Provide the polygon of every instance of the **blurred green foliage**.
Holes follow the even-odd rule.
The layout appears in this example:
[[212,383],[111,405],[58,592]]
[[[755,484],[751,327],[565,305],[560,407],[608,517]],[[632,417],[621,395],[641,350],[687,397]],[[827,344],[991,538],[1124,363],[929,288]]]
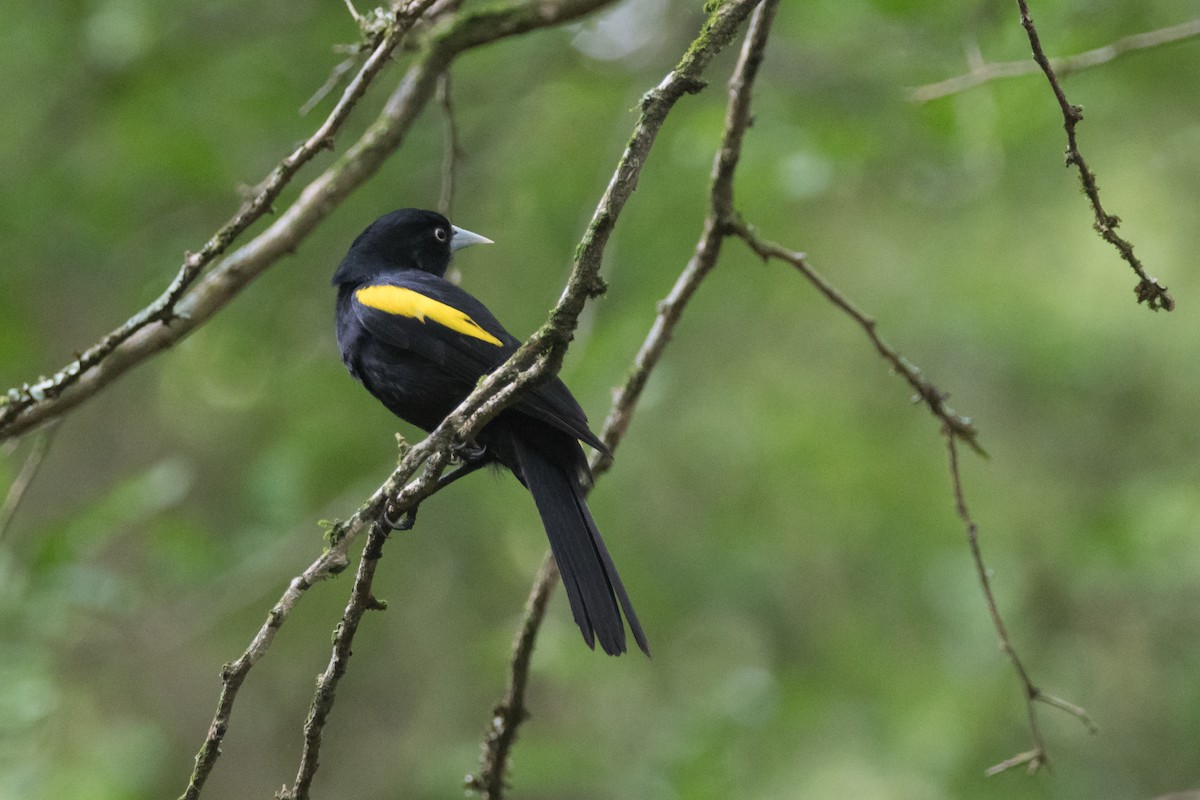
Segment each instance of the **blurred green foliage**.
[[[1013,637],[1039,686],[1086,706],[1102,729],[1095,737],[1063,714],[1040,712],[1055,771],[984,778],[984,768],[1030,746],[1021,696],[988,620],[953,505],[938,427],[852,326],[787,267],[763,264],[733,241],[681,325],[593,506],[651,639],[656,657],[611,660],[587,651],[557,595],[535,656],[530,707],[510,778],[522,798],[1140,798],[1200,786],[1200,443],[1195,212],[1200,182],[1200,44],[1182,42],[1070,77],[1066,91],[1087,110],[1080,143],[1125,234],[1180,303],[1172,315],[1135,306],[1132,273],[1095,235],[1073,171],[1063,170],[1061,116],[1040,76],[998,82],[920,107],[905,90],[965,71],[964,40],[993,60],[1023,59],[1029,50],[1011,4],[902,0],[785,2],[768,52],[737,187],[739,206],[763,234],[799,250],[879,322],[881,331],[977,421],[990,460],[964,456],[965,488]],[[221,664],[238,656],[283,588],[322,548],[319,520],[347,514],[390,472],[398,423],[345,375],[334,348],[329,276],[354,234],[391,208],[437,202],[442,123],[429,108],[401,152],[305,242],[192,337],[121,380],[67,417],[0,550],[0,798],[160,798],[181,792],[216,703]],[[296,114],[357,35],[340,0],[14,2],[0,14],[0,260],[0,385],[13,386],[56,368],[156,295],[252,185],[318,121]],[[326,797],[454,797],[503,683],[508,647],[544,541],[531,501],[511,478],[479,476],[428,502],[416,530],[390,542],[376,584],[389,609],[366,618],[328,730],[316,791]],[[699,1],[635,0],[593,20],[466,54],[452,73],[464,154],[453,219],[499,243],[459,258],[464,280],[519,335],[533,330],[558,295],[574,247],[631,129],[637,98],[675,62],[702,19]],[[587,312],[563,373],[596,424],[700,230],[709,165],[720,130],[730,52],[710,69],[711,88],[672,113],[606,255],[610,292]],[[208,796],[268,797],[295,773],[307,705],[350,583],[344,578],[313,588],[243,688]],[[1048,51],[1066,55],[1182,20],[1180,3],[1042,0],[1033,8]],[[374,87],[339,144],[344,149],[398,79],[401,63]],[[33,444],[27,438],[0,463],[5,487]]]

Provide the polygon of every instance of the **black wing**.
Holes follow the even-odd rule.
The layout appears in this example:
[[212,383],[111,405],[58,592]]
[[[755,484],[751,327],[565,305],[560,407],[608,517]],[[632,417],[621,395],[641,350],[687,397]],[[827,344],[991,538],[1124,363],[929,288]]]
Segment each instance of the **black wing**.
[[[417,355],[439,366],[469,389],[508,359],[520,344],[482,303],[460,287],[429,273],[408,270],[388,275],[358,287],[353,294],[351,308],[368,333],[389,345]],[[513,409],[543,421],[602,451],[608,450],[588,427],[586,416],[563,382],[555,378],[531,390]]]

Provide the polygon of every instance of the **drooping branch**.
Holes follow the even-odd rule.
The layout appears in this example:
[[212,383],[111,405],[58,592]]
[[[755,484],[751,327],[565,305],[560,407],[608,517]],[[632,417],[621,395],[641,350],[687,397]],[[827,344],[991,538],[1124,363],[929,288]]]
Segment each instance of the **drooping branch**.
[[[1200,36],[1200,19],[1194,19],[1177,25],[1123,37],[1106,45],[1070,56],[1049,59],[1050,66],[1060,79],[1074,73],[1109,63],[1124,55],[1182,41]],[[1040,65],[1027,59],[1018,61],[986,62],[974,48],[970,54],[970,69],[968,73],[911,89],[909,97],[915,102],[924,103],[954,95],[993,81],[1030,75],[1041,71]]]
[[941,423],[941,431],[946,440],[949,453],[949,468],[957,512],[966,528],[969,547],[989,615],[1004,652],[1021,681],[1026,701],[1028,721],[1035,748],[1005,761],[987,770],[990,775],[1020,764],[1028,764],[1031,773],[1047,762],[1046,750],[1034,704],[1040,702],[1059,708],[1075,716],[1093,733],[1096,729],[1085,710],[1074,704],[1044,692],[1035,685],[1012,643],[992,589],[988,569],[984,561],[978,539],[978,528],[968,511],[960,474],[957,444],[960,440],[980,453],[985,454],[977,440],[977,432],[971,420],[946,406],[947,395],[928,380],[919,369],[880,337],[874,320],[861,311],[832,284],[812,268],[804,255],[759,238],[752,228],[739,219],[729,223],[729,232],[745,240],[750,247],[765,260],[775,258],[793,266],[835,306],[859,325],[882,358],[907,381],[930,411]]
[[[714,162],[710,195],[711,209],[694,253],[666,299],[659,304],[656,318],[634,361],[634,365],[624,385],[617,392],[599,435],[611,451],[615,451],[624,437],[643,390],[671,338],[672,332],[698,287],[716,264],[723,236],[720,220],[731,212],[733,177],[740,154],[741,144],[750,121],[751,89],[760,64],[779,0],[765,0],[752,16],[743,46],[732,78],[722,146]],[[485,730],[479,773],[466,775],[466,787],[487,800],[502,799],[509,760],[520,727],[528,715],[524,701],[533,651],[546,608],[560,577],[552,555],[548,551],[532,585],[508,666],[505,695],[493,711]],[[594,477],[599,477],[612,466],[612,457],[598,452],[593,455],[591,465]]]
[[1106,211],[1102,204],[1094,172],[1090,169],[1078,147],[1076,126],[1083,118],[1082,107],[1069,103],[1053,66],[1043,49],[1026,0],[1018,0],[1022,25],[1031,45],[1034,59],[1045,75],[1061,109],[1067,140],[1066,165],[1077,167],[1082,187],[1091,204],[1094,215],[1094,227],[1101,237],[1115,248],[1139,278],[1135,291],[1138,304],[1145,302],[1151,310],[1174,310],[1175,302],[1165,286],[1160,285],[1155,277],[1149,276],[1133,250],[1133,245],[1115,232],[1121,220]]
[[967,540],[990,617],[1001,644],[1001,648],[1010,662],[1021,684],[1026,707],[1028,725],[1034,742],[1033,748],[997,764],[987,770],[987,775],[994,775],[1016,766],[1026,765],[1031,774],[1049,762],[1037,714],[1036,703],[1041,702],[1063,710],[1080,720],[1092,734],[1098,731],[1085,710],[1074,704],[1044,692],[1035,685],[1011,641],[991,586],[990,572],[984,561],[978,538],[978,527],[967,506],[961,477],[955,432],[944,426],[943,431],[947,444],[951,481],[956,510],[965,528]]
[[1004,652],[1021,681],[1026,701],[1027,717],[1035,748],[1005,761],[987,770],[990,775],[1020,764],[1028,764],[1031,773],[1047,762],[1046,750],[1034,704],[1040,702],[1059,708],[1075,716],[1093,733],[1096,729],[1086,712],[1077,705],[1044,692],[1036,687],[1012,643],[992,589],[988,569],[984,561],[978,539],[978,528],[967,508],[959,467],[957,444],[960,440],[980,454],[985,454],[977,440],[977,432],[972,421],[949,408],[946,403],[947,395],[928,380],[918,368],[884,341],[878,334],[876,322],[860,310],[834,286],[811,267],[804,255],[760,239],[750,227],[740,220],[730,223],[730,232],[744,239],[750,247],[764,259],[776,258],[794,267],[818,289],[830,302],[860,326],[882,358],[907,381],[930,411],[941,423],[941,431],[946,440],[950,458],[949,468],[957,512],[966,528],[969,547],[989,615]]
[[[131,368],[173,345],[204,323],[263,272],[292,251],[357,188],[367,181],[405,140],[415,118],[435,94],[438,76],[463,52],[515,35],[571,21],[616,0],[518,0],[447,15],[422,36],[415,60],[373,124],[346,153],[302,190],[296,201],[263,232],[196,279],[203,263],[174,283],[183,289],[169,289],[163,297],[174,297],[167,306],[150,305],[58,373],[31,386],[11,389],[0,403],[0,441],[21,434],[85,401]],[[215,236],[209,243],[219,242],[216,257],[252,220]],[[317,143],[328,142],[329,132],[310,139]]]

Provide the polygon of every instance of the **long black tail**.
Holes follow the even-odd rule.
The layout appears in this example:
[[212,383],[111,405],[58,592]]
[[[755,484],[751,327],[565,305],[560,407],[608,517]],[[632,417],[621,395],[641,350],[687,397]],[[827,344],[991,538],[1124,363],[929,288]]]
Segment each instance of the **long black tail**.
[[580,479],[575,473],[553,462],[519,436],[514,438],[515,450],[522,474],[538,509],[563,581],[574,618],[590,648],[597,638],[603,650],[610,655],[618,655],[626,651],[625,629],[621,614],[622,610],[635,640],[642,651],[649,655],[647,641],[624,587],[586,503]]

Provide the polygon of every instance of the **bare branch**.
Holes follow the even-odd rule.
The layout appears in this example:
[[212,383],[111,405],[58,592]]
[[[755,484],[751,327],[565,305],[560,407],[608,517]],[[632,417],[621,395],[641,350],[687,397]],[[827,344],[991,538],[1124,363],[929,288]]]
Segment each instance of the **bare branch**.
[[991,587],[989,572],[984,562],[978,538],[978,527],[968,509],[962,484],[955,434],[947,425],[943,430],[947,443],[951,480],[957,513],[965,527],[968,542],[977,575],[994,628],[1000,640],[1002,650],[1008,658],[1022,685],[1029,727],[1034,743],[1034,748],[1004,761],[988,769],[986,774],[993,775],[1019,765],[1026,765],[1032,774],[1048,762],[1046,750],[1037,715],[1035,703],[1040,701],[1068,712],[1077,718],[1094,734],[1098,729],[1083,709],[1066,701],[1045,693],[1034,685],[1010,638]]
[[1083,118],[1082,107],[1069,103],[1053,67],[1043,49],[1026,0],[1018,0],[1022,24],[1032,47],[1034,60],[1045,74],[1062,111],[1067,139],[1066,164],[1078,167],[1081,184],[1092,206],[1095,218],[1094,228],[1104,240],[1114,246],[1140,279],[1135,291],[1138,303],[1146,302],[1151,310],[1174,310],[1175,303],[1165,286],[1160,285],[1155,278],[1148,275],[1140,261],[1134,254],[1132,244],[1115,232],[1121,220],[1117,216],[1108,214],[1102,206],[1095,175],[1084,160],[1077,143],[1076,126]]
[[[1050,59],[1051,67],[1060,79],[1074,73],[1108,63],[1124,55],[1173,43],[1200,36],[1200,19],[1194,19],[1177,25],[1123,37],[1109,44],[1071,56]],[[959,93],[992,81],[1034,74],[1042,70],[1039,65],[1026,59],[1018,61],[994,62],[972,59],[971,69],[968,73],[915,88],[910,91],[910,99],[915,102],[924,103]]]
[[977,440],[977,432],[971,419],[957,413],[946,404],[948,394],[942,391],[926,378],[918,367],[893,348],[878,334],[876,321],[857,308],[852,302],[808,263],[805,254],[789,250],[779,245],[760,238],[751,226],[740,220],[730,222],[731,231],[739,236],[764,260],[775,258],[790,264],[803,274],[827,299],[854,320],[864,331],[879,354],[888,362],[892,369],[904,378],[931,412],[958,438],[965,442],[981,455],[986,455]]
[[559,581],[559,571],[551,552],[547,550],[533,582],[525,607],[521,624],[514,639],[505,692],[501,703],[494,708],[482,742],[483,753],[479,775],[467,774],[464,781],[467,790],[486,798],[499,798],[503,796],[508,761],[520,726],[528,715],[525,705],[525,697],[534,645],[550,599]]
[[[0,441],[20,434],[77,406],[134,366],[178,342],[210,318],[267,268],[292,251],[351,193],[371,177],[404,140],[417,115],[435,94],[437,78],[461,52],[512,36],[576,19],[615,0],[533,0],[484,7],[440,20],[424,37],[415,61],[373,124],[334,164],[304,188],[295,202],[266,230],[207,272],[196,284],[190,285],[207,261],[219,254],[250,223],[239,214],[199,253],[188,258],[195,266],[182,271],[166,294],[52,377],[8,392],[0,404]],[[309,141],[323,143],[334,133],[324,126]],[[357,77],[342,100],[366,87]],[[259,215],[268,209],[271,198],[252,204]],[[279,167],[273,175],[285,170],[289,178],[297,167]],[[264,188],[276,186],[269,179]]]
[[370,530],[347,606],[335,631],[333,650],[328,666],[318,679],[317,687],[304,728],[305,740],[299,769],[294,787],[290,792],[285,790],[276,795],[282,800],[307,800],[319,763],[318,757],[326,721],[335,701],[336,689],[347,668],[354,636],[363,617],[368,610],[383,610],[387,606],[372,595],[373,576],[389,532],[377,521]]
[[4,540],[13,519],[27,490],[35,478],[57,430],[57,422],[48,425],[42,430],[26,456],[25,461],[10,485],[3,502],[0,506],[0,543]]
[[305,591],[318,582],[341,572],[348,564],[347,550],[351,542],[345,540],[334,544],[301,574],[292,580],[281,598],[269,612],[266,620],[241,656],[235,661],[224,666],[221,674],[222,686],[215,714],[204,743],[196,756],[194,768],[185,791],[179,800],[194,800],[198,797],[221,752],[220,748],[229,725],[234,703],[240,688],[251,668],[267,653],[276,635]]
[[452,95],[450,71],[446,70],[439,78],[437,96],[443,119],[443,157],[441,173],[441,188],[437,209],[443,216],[450,217],[455,193],[458,161],[463,154],[459,139],[456,115]]
[[[616,450],[624,436],[645,385],[670,340],[672,332],[693,295],[717,261],[724,234],[721,220],[732,211],[732,183],[745,130],[749,126],[751,91],[777,5],[777,0],[766,0],[753,14],[732,80],[723,143],[714,161],[711,193],[711,208],[694,254],[667,297],[659,306],[655,321],[634,361],[634,366],[622,388],[616,394],[600,435],[611,452]],[[499,800],[504,794],[508,761],[520,726],[527,716],[524,700],[533,649],[548,601],[559,581],[557,566],[548,551],[530,590],[521,625],[515,637],[504,698],[493,712],[486,728],[479,774],[466,776],[466,787],[488,800]],[[596,452],[591,463],[594,478],[611,468],[612,456]]]
[[1035,743],[1034,750],[1019,755],[989,769],[988,775],[1026,763],[1032,773],[1047,761],[1046,750],[1036,715],[1035,702],[1042,702],[1064,710],[1080,719],[1094,733],[1095,726],[1082,708],[1042,691],[1035,686],[1012,644],[994,596],[978,542],[977,527],[967,509],[959,468],[957,442],[962,440],[982,455],[986,455],[977,441],[977,431],[969,418],[959,415],[946,405],[947,395],[931,383],[917,367],[896,351],[878,335],[876,322],[862,312],[809,265],[804,254],[790,251],[776,244],[759,239],[752,229],[741,220],[730,222],[730,231],[742,238],[764,259],[777,258],[793,265],[828,299],[861,326],[880,355],[910,384],[927,407],[943,423],[941,428],[949,450],[949,465],[958,515],[966,527],[968,542],[992,623],[1001,641],[1002,648],[1016,671],[1024,689],[1029,726]]

